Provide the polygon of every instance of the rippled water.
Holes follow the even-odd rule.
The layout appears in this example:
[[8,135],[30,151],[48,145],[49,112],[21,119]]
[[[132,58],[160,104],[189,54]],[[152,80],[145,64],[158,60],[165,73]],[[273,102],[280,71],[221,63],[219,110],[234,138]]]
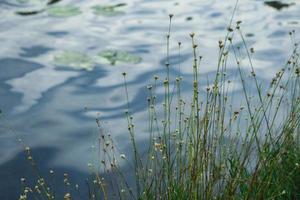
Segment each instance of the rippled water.
[[[177,42],[182,41],[181,73],[187,81],[192,73],[191,62],[191,46],[189,32],[196,32],[199,45],[199,52],[204,58],[200,73],[205,77],[210,76],[216,69],[218,46],[218,41],[224,37],[226,28],[233,10],[235,0],[222,1],[192,0],[185,1],[155,0],[100,1],[96,0],[61,0],[56,6],[72,4],[80,9],[81,14],[67,17],[52,16],[49,11],[44,11],[46,1],[40,0],[18,0],[0,0],[0,108],[2,112],[0,122],[0,199],[15,199],[19,190],[19,178],[31,172],[24,159],[22,146],[16,141],[20,138],[32,148],[39,164],[45,171],[52,168],[61,173],[69,171],[76,181],[86,176],[88,172],[87,163],[95,158],[91,145],[97,145],[97,130],[95,119],[98,114],[104,122],[104,126],[118,142],[121,151],[128,152],[129,143],[124,112],[126,105],[121,72],[126,72],[132,109],[135,115],[140,144],[147,138],[146,129],[147,125],[146,102],[147,94],[146,85],[152,81],[153,75],[163,73],[166,59],[165,37],[168,27],[168,13],[175,13],[172,27],[171,44],[171,54],[172,74],[178,74],[178,55]],[[288,32],[295,29],[297,39],[300,28],[300,4],[296,1],[288,1],[287,5],[279,9],[278,5],[267,4],[258,0],[241,0],[234,20],[243,20],[242,29],[246,36],[247,43],[256,50],[253,62],[260,80],[269,80],[285,61],[291,50],[292,45]],[[78,52],[95,58],[100,51],[114,49],[125,51],[142,58],[141,62],[137,64],[116,63],[114,66],[109,63],[93,62],[91,70],[83,70],[57,66],[54,57],[62,52]],[[106,15],[96,15],[91,7],[101,4],[112,4],[127,3],[119,8],[122,12],[114,16]],[[15,13],[43,11],[34,15],[19,15]],[[241,87],[237,85],[231,89],[234,94],[240,92]],[[235,65],[228,65],[229,70],[235,70]]]

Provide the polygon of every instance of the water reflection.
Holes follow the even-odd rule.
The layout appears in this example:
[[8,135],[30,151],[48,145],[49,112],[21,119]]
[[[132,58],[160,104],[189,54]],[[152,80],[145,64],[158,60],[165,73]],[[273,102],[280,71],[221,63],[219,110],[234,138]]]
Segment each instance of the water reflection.
[[[17,139],[21,138],[33,148],[33,152],[44,156],[37,158],[45,169],[56,168],[60,171],[68,171],[82,177],[87,176],[88,172],[87,164],[93,157],[90,153],[90,146],[95,144],[98,132],[94,120],[99,113],[101,119],[107,122],[105,126],[120,144],[122,151],[128,151],[128,138],[124,113],[127,106],[124,93],[122,72],[127,72],[130,102],[139,134],[137,139],[142,142],[149,137],[145,130],[147,126],[146,99],[148,95],[146,85],[152,82],[155,74],[163,81],[166,61],[165,34],[167,30],[169,13],[175,14],[171,38],[171,76],[175,78],[180,72],[183,77],[183,95],[188,97],[190,93],[192,73],[191,59],[191,42],[188,34],[193,31],[197,34],[197,42],[199,42],[199,53],[204,57],[200,68],[202,91],[204,93],[207,82],[214,74],[218,49],[218,40],[223,38],[235,1],[202,1],[195,0],[179,2],[171,0],[165,1],[148,1],[144,0],[128,1],[104,1],[92,0],[88,1],[76,0],[50,1],[52,5],[61,7],[72,4],[80,9],[80,14],[63,17],[54,17],[45,12],[29,16],[19,16],[15,12],[40,10],[45,8],[46,1],[29,1],[27,5],[16,1],[0,1],[0,108],[3,112],[0,119],[0,156],[1,180],[0,194],[5,194],[0,199],[15,199],[19,186],[19,179],[25,166]],[[291,44],[288,32],[293,29],[300,31],[298,22],[300,10],[299,3],[289,4],[277,10],[267,7],[271,4],[263,1],[241,1],[235,18],[243,21],[242,30],[246,36],[249,47],[254,47],[253,63],[256,68],[259,81],[263,83],[270,79],[286,60]],[[131,63],[125,62],[117,62],[112,67],[111,63],[95,62],[91,70],[73,69],[68,66],[58,67],[52,59],[59,53],[68,51],[81,52],[91,57],[108,49],[112,49],[130,53],[141,58],[140,62]],[[234,59],[228,61],[228,76],[232,81],[231,94],[241,95],[241,88],[238,82]],[[112,15],[96,14],[92,8],[96,6],[120,5],[115,10],[124,12],[120,15]],[[157,89],[158,104],[163,97],[164,89],[161,83]],[[181,58],[178,57],[178,41],[182,41]],[[252,91],[256,89],[250,84],[248,89]],[[241,45],[241,41],[234,41],[236,46]],[[245,66],[245,73],[250,70]]]
[[20,54],[21,57],[37,57],[47,53],[52,50],[51,48],[39,45],[36,46],[28,47],[29,48],[25,47],[21,48],[22,50],[22,52]]
[[[40,167],[38,173],[44,177],[49,181],[50,186],[57,186],[54,191],[58,198],[62,198],[64,193],[71,191],[75,193],[75,183],[81,186],[82,188],[80,192],[82,196],[75,197],[75,199],[80,199],[87,195],[87,190],[85,187],[85,180],[88,176],[88,174],[79,171],[71,168],[63,167],[50,168],[52,160],[59,152],[57,149],[53,148],[42,147],[33,149],[34,155],[37,161],[37,163]],[[27,183],[32,183],[36,182],[37,172],[32,167],[26,159],[25,153],[21,152],[12,159],[8,161],[4,164],[0,166],[0,176],[6,178],[6,180],[0,182],[1,191],[5,191],[0,193],[0,198],[4,200],[13,199],[18,199],[20,195],[16,191],[17,186],[21,184],[21,178],[25,178]],[[66,172],[70,178],[72,186],[70,187],[65,186],[63,182],[64,176]],[[17,166],[22,166],[22,170],[15,167]],[[54,171],[53,175],[50,174],[50,170]]]

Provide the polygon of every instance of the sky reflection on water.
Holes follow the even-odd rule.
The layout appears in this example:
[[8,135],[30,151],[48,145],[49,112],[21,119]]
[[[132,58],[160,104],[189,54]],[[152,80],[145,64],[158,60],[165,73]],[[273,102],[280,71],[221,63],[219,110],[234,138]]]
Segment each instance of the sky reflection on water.
[[[146,129],[147,125],[146,102],[147,94],[146,85],[152,82],[154,73],[163,76],[166,57],[165,37],[168,26],[168,13],[175,13],[172,27],[171,46],[171,64],[172,68],[171,72],[174,76],[178,74],[177,42],[182,41],[181,72],[185,80],[184,93],[188,97],[190,85],[188,81],[192,74],[191,59],[191,47],[189,33],[195,31],[199,45],[199,52],[204,58],[200,73],[205,77],[212,76],[216,68],[218,41],[223,38],[234,6],[235,1],[216,1],[194,0],[184,1],[162,0],[101,1],[101,4],[110,4],[127,3],[121,10],[125,13],[113,16],[97,15],[90,8],[100,4],[98,0],[82,1],[63,0],[54,5],[61,6],[71,4],[80,8],[81,14],[68,17],[54,17],[45,11],[38,14],[22,16],[15,12],[45,9],[45,1],[30,0],[31,4],[23,4],[16,0],[1,0],[0,8],[0,108],[4,114],[0,119],[0,167],[3,171],[0,183],[0,199],[10,199],[16,197],[14,190],[19,182],[21,172],[26,163],[15,161],[20,159],[21,146],[17,142],[17,138],[22,138],[24,142],[43,154],[41,163],[42,167],[76,171],[79,176],[85,176],[88,171],[86,164],[94,158],[91,148],[97,137],[97,129],[94,118],[99,114],[106,123],[105,128],[110,131],[119,144],[122,151],[128,151],[127,125],[123,115],[126,105],[121,72],[128,72],[129,96],[139,132],[138,139],[142,141],[147,138]],[[279,10],[258,0],[246,0],[240,2],[235,19],[243,21],[242,29],[250,46],[255,48],[253,63],[257,71],[258,79],[262,81],[269,80],[286,60],[291,51],[292,44],[288,32],[296,29],[296,38],[299,39],[300,21],[300,4],[295,1],[290,1],[293,5],[283,7]],[[74,51],[84,53],[90,56],[95,56],[100,52],[109,49],[116,49],[129,52],[142,58],[142,62],[135,64],[118,63],[113,66],[109,64],[95,63],[92,71],[79,70],[59,67],[53,61],[54,56],[63,51]],[[234,81],[235,65],[230,61],[228,67]],[[242,89],[237,83],[230,92],[238,94]],[[163,88],[158,88],[159,95],[163,95]],[[51,156],[48,153],[53,151],[57,152]],[[207,80],[202,80],[204,86]]]

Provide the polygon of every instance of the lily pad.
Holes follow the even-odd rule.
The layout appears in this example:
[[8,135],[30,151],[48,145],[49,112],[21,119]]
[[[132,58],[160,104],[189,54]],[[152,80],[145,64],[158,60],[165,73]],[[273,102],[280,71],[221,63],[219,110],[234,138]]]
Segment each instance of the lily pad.
[[22,5],[38,5],[45,4],[45,0],[13,0],[12,3],[14,3]]
[[70,6],[53,6],[48,8],[48,13],[50,16],[59,17],[68,17],[75,16],[81,14],[81,12],[79,8],[74,6],[68,5]]
[[105,50],[97,54],[100,58],[100,62],[108,62],[112,65],[114,65],[118,62],[128,63],[133,64],[137,64],[141,62],[142,60],[142,58],[138,56],[125,51],[111,50]]
[[47,5],[50,5],[55,4],[63,0],[48,0]]
[[14,12],[18,15],[25,16],[35,15],[41,13],[45,11],[45,9],[40,9],[42,10],[38,10],[26,11],[20,11]]
[[121,15],[126,13],[123,11],[117,10],[119,6],[120,7],[127,5],[125,4],[117,4],[115,5],[109,5],[103,6],[99,5],[95,6],[92,7],[93,11],[93,12],[95,15],[112,16]]
[[[26,4],[30,2],[31,1],[33,0],[17,0],[15,1],[21,4]],[[34,0],[32,1],[36,1],[38,0]]]
[[46,6],[46,2],[43,0],[12,0],[11,2],[19,8],[15,13],[15,14],[25,16],[38,14],[44,11]]
[[35,15],[43,12],[46,10],[47,6],[58,3],[59,2],[63,0],[47,0],[49,1],[41,0],[11,0],[14,2],[19,5],[23,7],[27,7],[28,9],[18,11],[14,12],[18,15],[24,16]]
[[272,1],[265,1],[264,4],[273,8],[277,10],[281,10],[281,9],[290,7],[291,6],[295,4],[293,3],[286,3],[282,1],[276,0]]
[[68,51],[64,51],[66,52],[63,52],[54,56],[54,64],[58,66],[64,67],[68,67],[79,70],[83,70],[92,71],[95,66],[95,65],[93,61],[88,55],[78,52]]

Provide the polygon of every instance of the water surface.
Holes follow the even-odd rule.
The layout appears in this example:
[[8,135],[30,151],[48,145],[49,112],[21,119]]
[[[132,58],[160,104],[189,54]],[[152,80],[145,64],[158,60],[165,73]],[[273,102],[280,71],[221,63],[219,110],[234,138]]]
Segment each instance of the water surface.
[[[30,175],[30,168],[25,161],[19,139],[32,148],[38,163],[45,173],[48,169],[54,169],[61,174],[68,170],[76,181],[82,180],[88,173],[87,163],[96,159],[91,145],[97,145],[98,130],[94,119],[99,115],[105,129],[109,131],[118,143],[120,151],[129,154],[129,144],[126,121],[123,114],[127,107],[123,85],[122,72],[126,72],[129,90],[130,104],[136,120],[138,140],[142,143],[147,138],[146,85],[152,81],[155,74],[163,75],[166,58],[166,35],[168,27],[168,13],[175,13],[171,36],[171,74],[178,75],[178,53],[177,42],[182,41],[181,62],[181,72],[184,79],[189,80],[192,74],[190,32],[196,32],[199,48],[199,52],[204,58],[200,72],[205,77],[212,76],[217,64],[218,40],[223,38],[235,4],[235,0],[221,1],[190,0],[186,1],[163,0],[105,0],[101,1],[95,0],[62,0],[46,6],[47,2],[40,0],[0,0],[0,108],[2,112],[0,119],[0,199],[16,199],[18,195],[20,177]],[[253,61],[260,81],[269,80],[284,63],[291,52],[292,43],[288,33],[292,30],[296,30],[296,39],[299,39],[300,21],[300,4],[296,1],[289,1],[283,5],[256,0],[242,0],[239,4],[235,19],[243,21],[242,29],[250,47],[254,47],[256,52]],[[112,49],[122,51],[141,58],[141,62],[126,63],[122,62],[111,63],[94,60],[99,52]],[[75,52],[88,57],[80,66],[62,66],[57,64],[55,57],[65,52]],[[121,4],[115,13],[96,13],[94,6]],[[77,8],[67,13],[53,13],[48,6],[65,6],[70,5]],[[232,89],[232,93],[241,93],[241,87],[237,84]],[[188,95],[189,84],[186,83],[184,92]],[[228,65],[229,70],[235,71],[235,65]]]

